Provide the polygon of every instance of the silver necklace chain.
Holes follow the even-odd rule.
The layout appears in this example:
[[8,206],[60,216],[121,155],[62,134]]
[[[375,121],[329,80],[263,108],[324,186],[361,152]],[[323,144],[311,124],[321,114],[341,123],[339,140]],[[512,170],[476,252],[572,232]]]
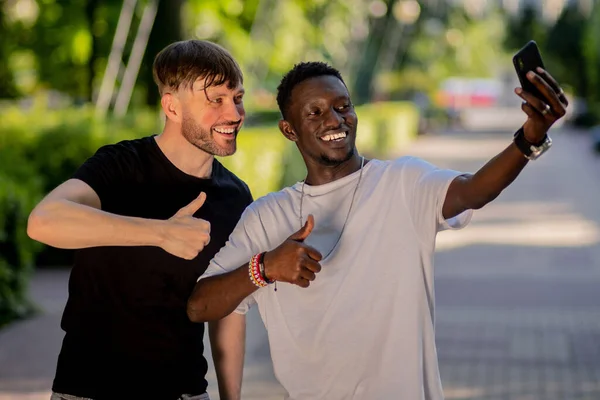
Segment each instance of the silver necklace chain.
[[[324,259],[328,257],[333,251],[337,246],[342,236],[349,218],[355,199],[356,194],[360,184],[363,172],[364,162],[364,156],[361,156],[361,161],[360,172],[359,176],[358,181],[354,190],[350,206],[345,220],[340,233],[335,243],[329,252],[322,258]],[[306,178],[302,184],[301,190],[300,209],[300,226],[302,229],[303,223],[303,216],[302,211],[303,207],[304,189]]]

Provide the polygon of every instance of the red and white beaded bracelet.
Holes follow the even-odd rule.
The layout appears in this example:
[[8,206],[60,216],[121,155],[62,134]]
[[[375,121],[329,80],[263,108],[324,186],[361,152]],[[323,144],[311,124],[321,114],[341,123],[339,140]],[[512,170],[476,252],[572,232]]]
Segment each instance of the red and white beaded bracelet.
[[255,286],[260,287],[264,287],[268,285],[266,279],[261,275],[260,270],[260,266],[262,254],[255,254],[251,259],[249,263],[249,275],[251,280]]
[[259,253],[252,257],[249,263],[249,276],[253,284],[258,287],[264,287],[269,284],[274,283],[274,281],[268,280],[265,275],[264,268],[263,259],[265,253]]

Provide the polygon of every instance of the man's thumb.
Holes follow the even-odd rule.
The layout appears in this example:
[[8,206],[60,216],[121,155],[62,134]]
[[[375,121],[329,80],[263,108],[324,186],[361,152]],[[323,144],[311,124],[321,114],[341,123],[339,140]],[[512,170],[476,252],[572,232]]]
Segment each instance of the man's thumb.
[[292,235],[291,234],[290,239],[301,242],[305,240],[310,234],[312,231],[314,227],[314,218],[312,214],[309,214],[305,223],[303,227]]
[[197,198],[192,201],[187,205],[179,210],[176,215],[181,216],[192,216],[197,210],[201,208],[204,203],[206,199],[206,194],[202,191]]

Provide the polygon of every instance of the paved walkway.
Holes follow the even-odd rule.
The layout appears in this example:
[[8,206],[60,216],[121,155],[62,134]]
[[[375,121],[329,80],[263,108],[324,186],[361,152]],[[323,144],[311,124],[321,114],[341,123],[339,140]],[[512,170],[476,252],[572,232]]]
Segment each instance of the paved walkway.
[[[442,379],[448,399],[478,399],[551,400],[600,399],[600,158],[591,153],[588,138],[577,133],[554,133],[555,145],[543,158],[529,165],[522,175],[493,203],[476,213],[470,227],[458,232],[445,232],[439,235],[436,260],[437,341]],[[431,138],[418,142],[411,151],[441,165],[471,172],[506,144],[506,137],[497,136],[460,136]]]
[[[588,138],[580,134],[555,132],[555,145],[548,154],[528,167],[515,183],[492,204],[476,213],[471,226],[459,232],[444,232],[439,236],[436,266],[437,339],[441,370],[447,399],[510,400],[584,400],[600,399],[600,236],[600,160],[591,153]],[[59,322],[66,295],[67,271],[39,271],[31,282],[31,290],[35,300],[44,308],[44,313],[33,319],[14,324],[0,332],[0,400],[47,400],[62,335]],[[466,171],[474,171],[509,142],[510,135],[453,134],[423,137],[408,151],[440,165]],[[249,317],[247,355],[243,398],[250,400],[282,399],[282,390],[273,377],[264,327],[254,310]],[[211,393],[216,400],[214,374],[210,374]]]

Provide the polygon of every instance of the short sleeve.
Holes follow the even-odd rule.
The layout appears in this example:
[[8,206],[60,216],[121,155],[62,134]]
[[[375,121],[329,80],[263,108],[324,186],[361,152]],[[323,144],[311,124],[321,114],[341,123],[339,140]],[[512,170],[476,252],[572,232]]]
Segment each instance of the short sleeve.
[[[206,271],[198,280],[230,272],[249,262],[252,256],[268,248],[267,245],[266,235],[259,216],[251,204],[243,213],[238,223],[231,234],[226,244],[216,255],[211,261]],[[241,314],[245,314],[255,302],[253,295],[250,295],[239,305],[235,311]]]
[[126,153],[129,151],[123,146],[117,144],[115,145],[106,145],[97,150],[96,153],[85,161],[72,176],[72,178],[81,180],[90,186],[100,198],[103,208],[108,199],[109,193],[114,192],[117,187],[125,183],[125,177],[130,175],[134,169],[131,159]]
[[470,221],[473,211],[469,209],[455,217],[448,219],[444,219],[442,211],[447,192],[452,181],[463,173],[448,169],[441,169],[426,161],[412,156],[403,165],[403,181],[406,200],[416,230],[422,235],[434,234],[447,229],[460,229],[466,226]]

